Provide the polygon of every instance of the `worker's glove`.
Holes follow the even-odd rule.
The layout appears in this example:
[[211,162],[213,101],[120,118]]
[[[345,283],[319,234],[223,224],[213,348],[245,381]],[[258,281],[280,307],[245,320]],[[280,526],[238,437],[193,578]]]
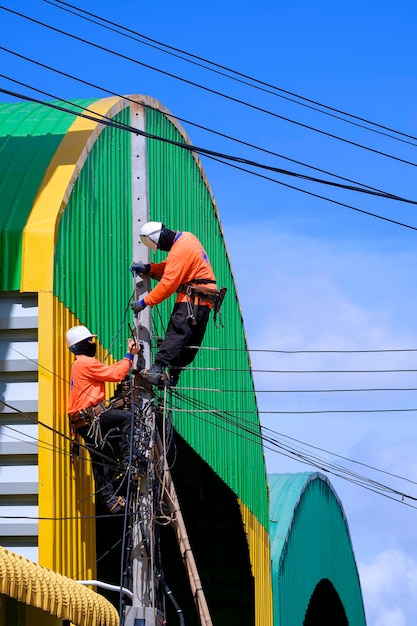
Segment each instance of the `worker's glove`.
[[135,315],[136,315],[140,312],[145,309],[147,305],[145,304],[144,299],[140,299],[142,300],[135,301],[130,304],[130,306]]
[[130,267],[130,271],[131,271],[133,275],[144,274],[148,274],[150,271],[150,264],[147,264],[142,261],[136,261],[138,262],[133,262]]

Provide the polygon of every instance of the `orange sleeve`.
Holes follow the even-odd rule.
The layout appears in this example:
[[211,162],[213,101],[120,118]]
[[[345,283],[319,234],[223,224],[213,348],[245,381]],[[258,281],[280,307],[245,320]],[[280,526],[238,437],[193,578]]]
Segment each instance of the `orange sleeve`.
[[[209,280],[215,280],[214,274],[205,252],[199,240],[191,233],[184,232],[174,244],[166,259],[164,270],[161,280],[154,288],[144,299],[146,305],[151,306],[156,305],[160,303],[176,292],[180,285],[191,281],[197,278],[206,278]],[[156,264],[157,267],[163,264]]]
[[161,277],[164,273],[166,262],[167,261],[164,261],[160,263],[150,263],[150,273],[157,275],[155,276]]
[[81,410],[105,400],[105,382],[117,382],[124,379],[130,368],[131,363],[129,359],[125,358],[118,362],[109,366],[104,365],[97,359],[81,355],[76,358],[71,370],[70,393],[68,412],[70,414],[76,413]]
[[123,359],[109,366],[103,364],[97,359],[92,359],[92,363],[89,364],[88,373],[92,379],[108,382],[117,382],[123,380],[130,368],[131,362],[128,358],[123,358]]
[[165,264],[165,269],[162,277],[160,281],[148,295],[144,298],[146,305],[156,305],[160,303],[176,292],[177,288],[184,282],[183,278],[189,261],[189,250],[183,250],[183,254],[173,247],[168,255]]

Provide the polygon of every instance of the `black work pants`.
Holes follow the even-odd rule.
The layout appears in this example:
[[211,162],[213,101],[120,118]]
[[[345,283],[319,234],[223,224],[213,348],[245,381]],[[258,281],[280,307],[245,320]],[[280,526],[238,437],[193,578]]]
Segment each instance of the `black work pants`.
[[[118,409],[111,409],[101,414],[99,419],[103,441],[103,445],[98,444],[96,448],[95,438],[93,434],[88,435],[90,426],[84,426],[76,430],[83,438],[91,456],[96,493],[106,502],[111,501],[114,496],[114,482],[115,478],[120,472],[119,464],[128,466],[129,460],[131,423],[132,417],[130,412]],[[104,458],[95,452],[99,452],[110,458]]]
[[186,302],[182,302],[175,304],[171,315],[165,337],[161,344],[158,352],[155,358],[155,362],[163,366],[170,365],[173,370],[173,378],[177,379],[182,369],[193,361],[203,340],[209,318],[211,308],[205,305],[199,305],[196,314],[196,323],[194,326],[188,318],[188,306]]

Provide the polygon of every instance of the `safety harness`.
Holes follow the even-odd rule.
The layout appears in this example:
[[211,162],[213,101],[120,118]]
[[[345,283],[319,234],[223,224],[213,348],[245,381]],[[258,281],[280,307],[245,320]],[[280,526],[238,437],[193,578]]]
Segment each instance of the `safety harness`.
[[69,414],[70,424],[75,431],[85,426],[90,426],[87,435],[93,437],[96,445],[100,445],[103,441],[101,431],[100,418],[101,414],[111,409],[124,408],[125,400],[122,396],[115,399],[105,400],[95,405],[85,408],[74,414]]
[[221,319],[221,311],[222,303],[228,288],[224,287],[219,290],[217,289],[206,288],[201,285],[208,284],[215,284],[216,280],[202,279],[197,278],[187,283],[185,283],[179,286],[176,293],[183,293],[188,296],[187,300],[188,312],[187,318],[189,319],[192,325],[196,325],[197,321],[197,310],[201,302],[208,302],[213,303],[214,316],[213,321],[217,328],[216,322],[218,314],[220,317],[220,324],[223,326]]

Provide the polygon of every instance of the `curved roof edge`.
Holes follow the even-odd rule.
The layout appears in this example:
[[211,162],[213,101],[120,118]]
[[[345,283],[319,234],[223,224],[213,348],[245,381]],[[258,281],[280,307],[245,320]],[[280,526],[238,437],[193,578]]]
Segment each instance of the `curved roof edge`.
[[[57,229],[60,217],[64,211],[76,179],[87,157],[92,145],[106,126],[100,122],[100,118],[108,117],[112,118],[120,111],[134,102],[158,110],[168,117],[188,145],[192,146],[192,143],[183,127],[162,103],[151,97],[137,94],[126,96],[99,99],[88,106],[86,110],[93,118],[77,117],[69,129],[46,170],[23,233],[23,245],[24,253],[22,261],[21,291],[34,292],[40,289],[50,289],[52,278],[52,247],[55,241]],[[223,233],[215,199],[198,154],[192,151],[193,158],[196,162],[211,198],[216,216]],[[41,276],[41,285],[36,284],[32,270],[35,260],[39,270],[36,275]]]
[[268,475],[268,481],[270,492],[270,524],[275,526],[275,537],[271,536],[271,541],[274,540],[280,554],[284,551],[287,542],[289,537],[296,510],[302,496],[308,487],[310,483],[316,480],[320,480],[324,482],[339,506],[341,514],[345,523],[349,540],[351,539],[346,516],[341,500],[335,491],[329,479],[323,474],[319,472],[305,472],[301,473],[292,473],[274,474]]
[[[96,117],[92,119],[77,117],[70,127],[57,149],[46,170],[23,231],[23,246],[21,288],[21,292],[33,292],[51,289],[53,277],[53,252],[59,220],[66,206],[75,182],[93,144],[105,126],[99,120],[104,117],[114,117],[123,107],[123,98],[112,97],[98,100],[90,105],[86,111]],[[33,267],[37,267],[37,272],[33,273]]]
[[59,618],[67,620],[78,626],[119,626],[119,616],[115,607],[102,596],[71,579],[47,569],[21,556],[11,552],[0,546],[0,593],[28,605],[38,608]]
[[[268,476],[270,489],[270,529],[274,610],[274,622],[278,626],[296,626],[304,621],[316,588],[321,581],[329,581],[335,591],[348,623],[357,626],[366,626],[366,620],[359,577],[346,516],[340,500],[327,477],[318,472],[311,473],[277,474]],[[322,608],[326,606],[325,600],[321,599]]]
[[[186,144],[192,146],[193,144],[188,134],[182,125],[171,111],[160,101],[150,96],[142,95],[135,95],[124,96],[125,99],[135,102],[149,108],[158,110],[166,116],[177,130],[184,140]],[[202,163],[197,153],[193,151],[192,152],[193,157],[196,162],[206,186],[209,192],[213,205],[216,216],[219,217],[216,201]]]

